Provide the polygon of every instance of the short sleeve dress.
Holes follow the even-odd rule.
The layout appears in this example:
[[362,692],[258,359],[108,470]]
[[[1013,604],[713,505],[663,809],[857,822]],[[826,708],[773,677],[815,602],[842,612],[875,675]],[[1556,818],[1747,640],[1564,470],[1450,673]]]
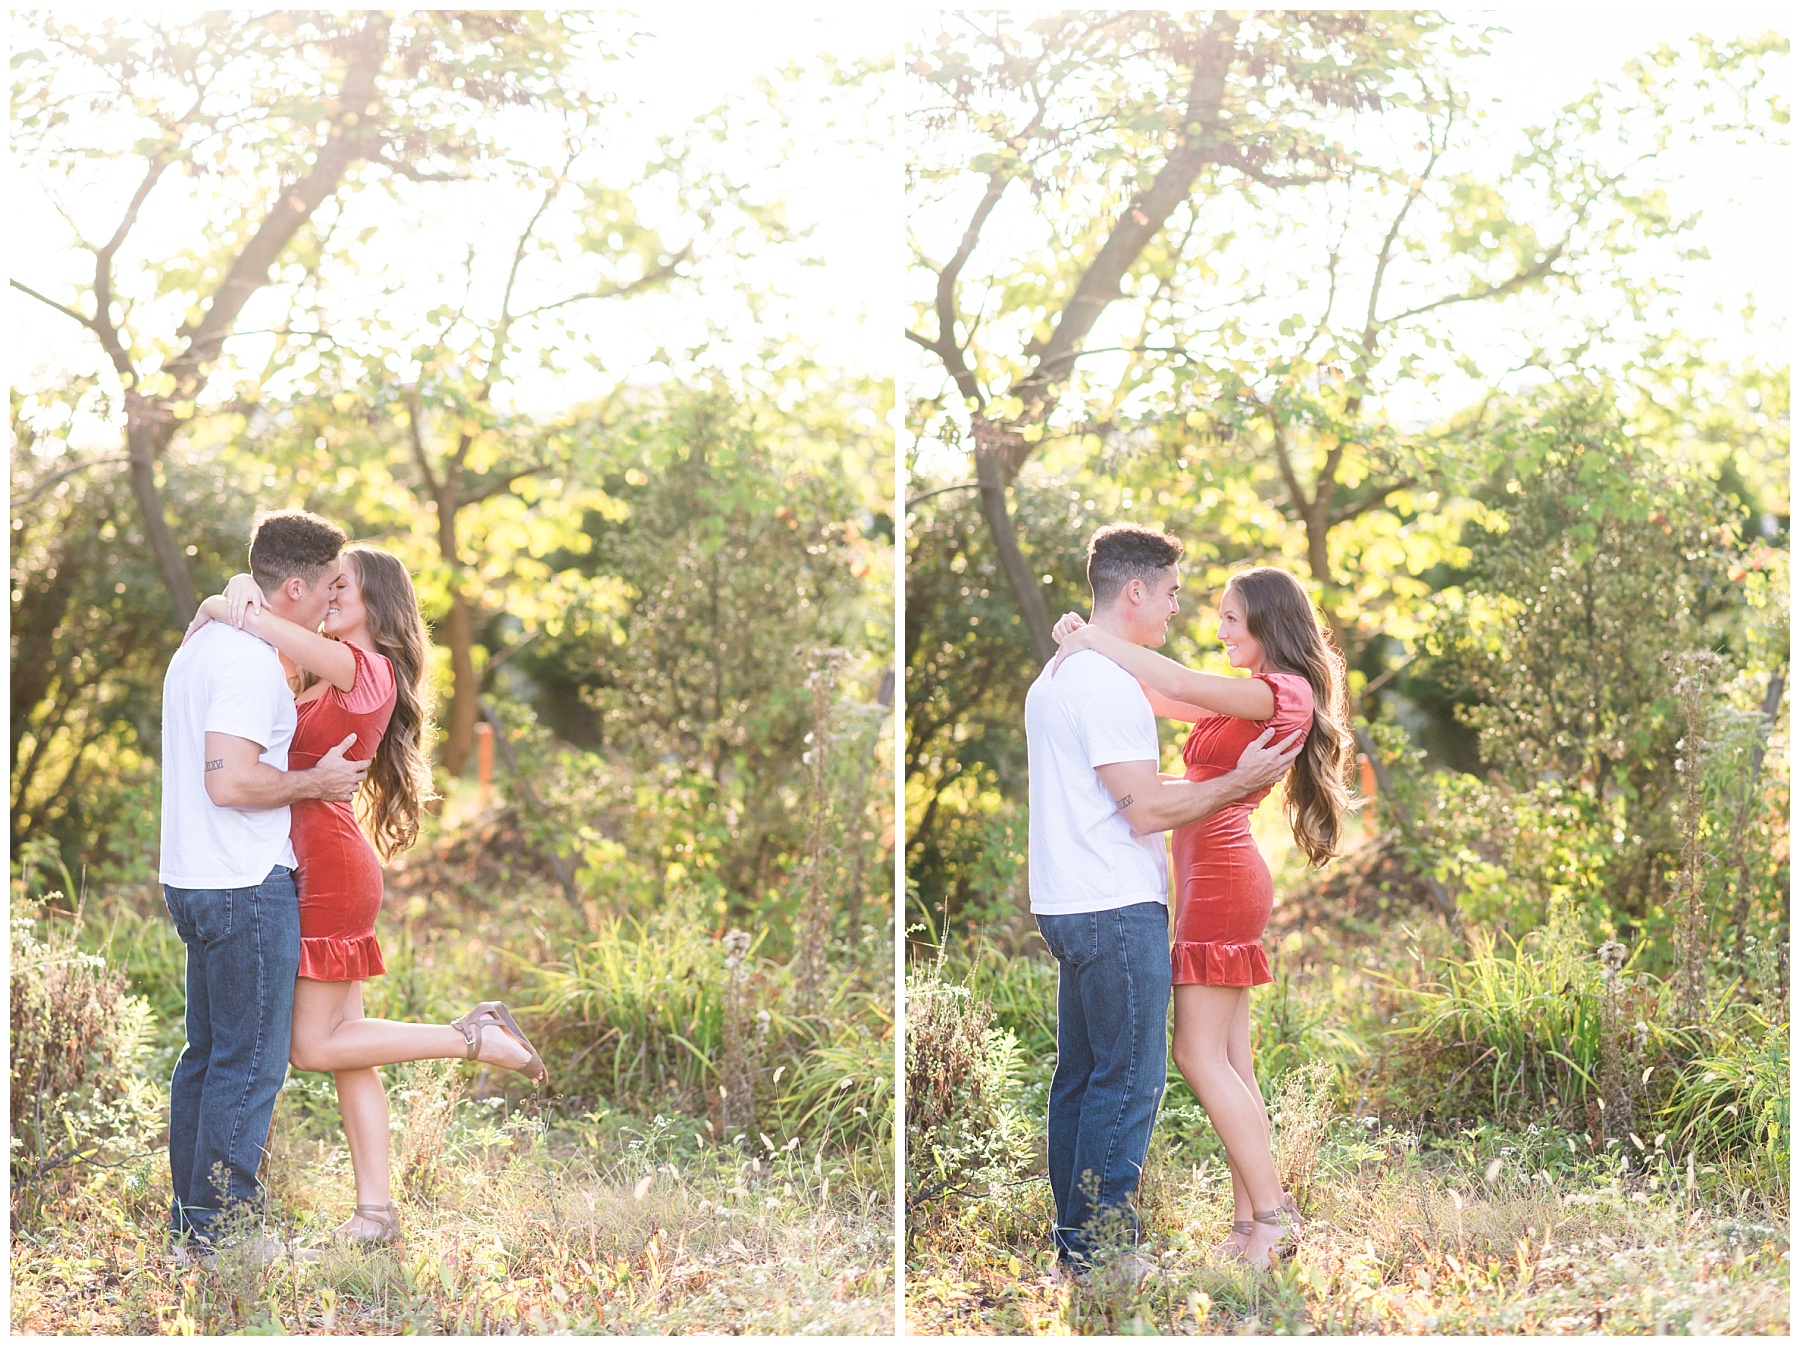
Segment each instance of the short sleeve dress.
[[[296,873],[302,946],[299,976],[320,981],[354,981],[381,974],[385,968],[374,929],[384,892],[381,866],[372,845],[357,824],[353,801],[306,800],[291,804],[291,837],[298,865]],[[308,769],[353,731],[358,738],[345,755],[350,760],[372,759],[386,731],[396,705],[397,691],[392,665],[386,657],[345,641],[355,659],[355,679],[348,692],[328,685],[321,695],[297,704],[297,723],[289,754],[290,769]]]
[[[1174,984],[1257,986],[1274,980],[1260,940],[1272,910],[1272,879],[1251,834],[1250,817],[1267,790],[1237,801],[1202,820],[1173,831],[1172,846],[1179,905],[1171,952]],[[1307,678],[1286,672],[1255,675],[1270,685],[1275,701],[1274,715],[1264,722],[1215,714],[1196,722],[1182,747],[1187,780],[1211,780],[1232,770],[1243,751],[1266,727],[1275,729],[1271,745],[1312,724],[1315,698]]]

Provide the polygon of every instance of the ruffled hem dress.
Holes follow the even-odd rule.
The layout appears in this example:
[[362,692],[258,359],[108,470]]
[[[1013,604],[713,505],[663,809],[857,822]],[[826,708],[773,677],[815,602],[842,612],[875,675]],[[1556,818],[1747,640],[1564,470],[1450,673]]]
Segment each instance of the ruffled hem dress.
[[[342,982],[366,979],[386,971],[374,928],[385,891],[380,863],[372,845],[357,824],[352,801],[305,800],[291,805],[291,837],[298,864],[296,873],[302,946],[299,976],[320,981]],[[290,769],[308,769],[353,731],[358,737],[345,756],[352,761],[372,759],[390,722],[398,695],[392,667],[387,658],[345,641],[356,661],[355,680],[347,692],[328,685],[321,696],[298,703],[296,727],[289,754]]]
[[[1248,987],[1274,980],[1261,939],[1272,909],[1272,879],[1251,834],[1250,815],[1267,790],[1235,802],[1207,818],[1173,831],[1172,846],[1179,904],[1171,950],[1173,983]],[[1275,699],[1274,715],[1262,722],[1216,714],[1196,722],[1183,745],[1186,779],[1204,782],[1231,771],[1247,745],[1267,728],[1275,729],[1271,745],[1312,724],[1314,709],[1312,687],[1305,677],[1284,672],[1255,675],[1270,685]]]

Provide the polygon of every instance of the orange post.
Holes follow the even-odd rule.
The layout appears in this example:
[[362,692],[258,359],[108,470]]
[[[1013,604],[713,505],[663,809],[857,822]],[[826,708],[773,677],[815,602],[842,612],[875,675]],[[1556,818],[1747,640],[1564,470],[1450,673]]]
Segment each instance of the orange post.
[[493,743],[492,726],[483,720],[475,726],[478,752],[478,773],[480,805],[484,808],[490,803],[492,789]]
[[1377,816],[1374,804],[1376,789],[1376,779],[1373,766],[1366,754],[1358,753],[1360,773],[1360,790],[1365,802],[1363,817],[1365,826],[1372,834],[1377,827]]

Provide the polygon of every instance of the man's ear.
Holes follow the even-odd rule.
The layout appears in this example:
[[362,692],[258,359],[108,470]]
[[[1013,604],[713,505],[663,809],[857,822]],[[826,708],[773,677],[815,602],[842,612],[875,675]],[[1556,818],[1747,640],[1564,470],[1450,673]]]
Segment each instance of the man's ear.
[[1121,592],[1121,596],[1133,605],[1140,605],[1147,596],[1147,588],[1141,578],[1134,578],[1129,581]]

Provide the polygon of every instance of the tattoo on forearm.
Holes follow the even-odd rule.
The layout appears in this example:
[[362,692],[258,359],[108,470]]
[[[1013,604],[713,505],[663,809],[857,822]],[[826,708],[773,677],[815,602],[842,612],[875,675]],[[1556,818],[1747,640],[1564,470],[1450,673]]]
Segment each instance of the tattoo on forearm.
[[222,768],[225,764],[223,759],[212,759],[205,762],[205,769],[207,773]]
[[1129,808],[1134,801],[1134,796],[1129,793],[1115,801],[1117,810],[1124,810]]

